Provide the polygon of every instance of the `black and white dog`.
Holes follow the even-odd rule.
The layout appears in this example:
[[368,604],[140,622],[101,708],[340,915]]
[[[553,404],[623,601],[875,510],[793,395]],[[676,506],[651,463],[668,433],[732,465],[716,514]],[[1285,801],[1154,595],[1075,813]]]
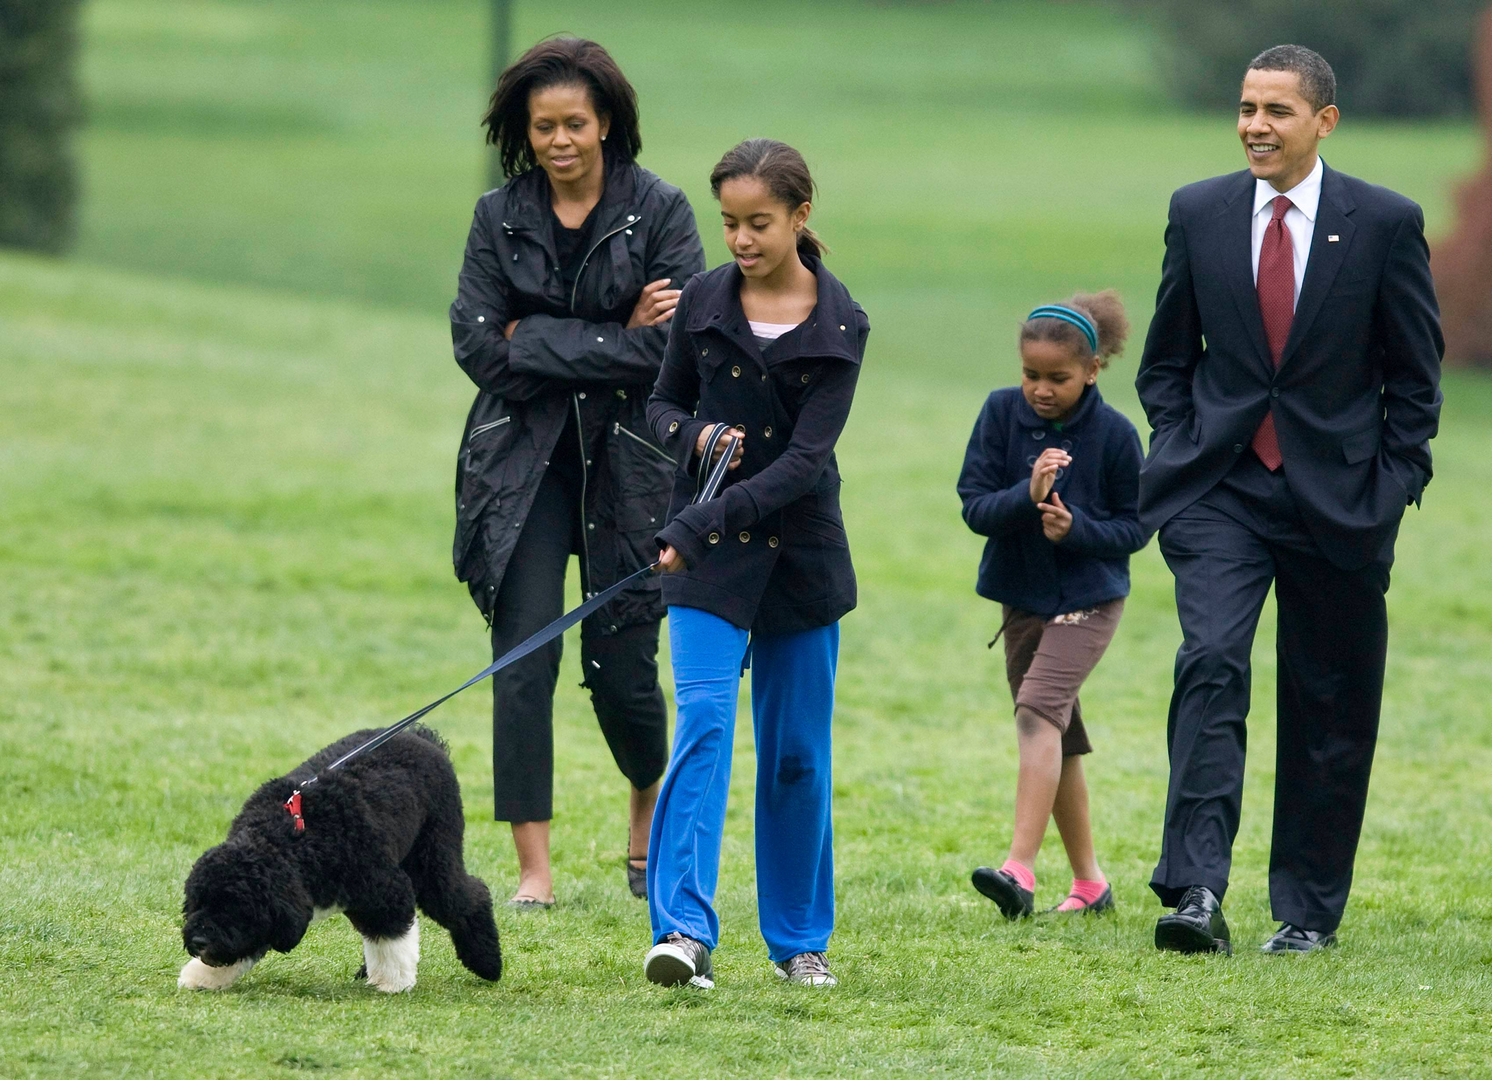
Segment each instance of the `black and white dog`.
[[[192,958],[180,972],[179,987],[225,989],[272,949],[288,953],[317,919],[343,911],[363,937],[368,983],[387,993],[413,987],[420,950],[416,906],[451,933],[458,959],[475,974],[494,982],[501,977],[501,954],[490,894],[483,881],[466,873],[463,858],[464,819],[458,781],[443,742],[434,732],[417,725],[331,773],[320,770],[377,734],[377,729],[357,732],[320,751],[288,776],[269,781],[250,797],[230,827],[226,841],[200,856],[185,884],[183,941]],[[299,819],[286,805],[298,783],[321,774],[300,796]]]

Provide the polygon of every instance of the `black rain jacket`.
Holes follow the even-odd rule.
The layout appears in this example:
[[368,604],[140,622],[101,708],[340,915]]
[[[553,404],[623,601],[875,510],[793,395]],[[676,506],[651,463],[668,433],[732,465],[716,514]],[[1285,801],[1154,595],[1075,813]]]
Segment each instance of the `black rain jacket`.
[[[478,200],[450,316],[455,358],[478,389],[461,439],[456,472],[455,570],[489,623],[500,584],[550,457],[571,413],[576,418],[586,470],[582,506],[582,590],[590,596],[656,559],[654,535],[664,519],[673,460],[647,433],[646,399],[661,364],[670,324],[625,328],[645,283],[668,277],[677,288],[705,265],[692,208],[683,193],[639,165],[610,164],[590,246],[572,292],[566,294],[556,252],[547,175],[537,167]],[[663,617],[658,581],[650,577],[590,617],[594,628],[605,634]],[[521,320],[510,342],[502,333],[507,322]]]
[[[818,304],[805,322],[761,349],[740,305],[741,272],[733,262],[691,280],[680,299],[663,367],[648,406],[648,423],[677,463],[667,526],[657,531],[657,546],[672,544],[684,558],[688,570],[664,576],[663,597],[667,604],[701,608],[747,630],[787,634],[831,624],[856,606],[856,582],[839,505],[840,478],[833,449],[849,413],[869,331],[868,318],[843,285],[816,259],[805,256],[803,261],[818,277]],[[719,421],[741,426],[747,433],[741,465],[727,476],[718,498],[691,506],[696,486],[694,447],[702,428]]]

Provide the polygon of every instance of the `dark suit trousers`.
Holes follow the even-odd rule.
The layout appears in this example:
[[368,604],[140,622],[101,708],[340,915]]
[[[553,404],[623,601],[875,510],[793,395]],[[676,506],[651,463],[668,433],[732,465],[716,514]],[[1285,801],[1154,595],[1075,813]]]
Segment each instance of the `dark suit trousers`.
[[1184,639],[1177,655],[1167,734],[1171,767],[1162,851],[1150,885],[1165,904],[1175,907],[1187,886],[1205,885],[1221,898],[1226,890],[1241,808],[1250,688],[1250,655],[1259,616],[1272,582],[1276,591],[1278,680],[1276,781],[1269,886],[1274,919],[1321,931],[1335,930],[1345,909],[1361,827],[1380,713],[1387,635],[1386,602],[1390,563],[1380,561],[1350,572],[1336,567],[1322,553],[1303,524],[1288,481],[1289,464],[1274,474],[1247,452],[1218,486],[1162,526],[1158,544],[1175,578],[1176,598]]
[[[617,766],[635,788],[644,789],[662,777],[668,754],[666,705],[658,681],[657,655],[660,623],[650,622],[602,635],[588,618],[581,626],[581,665],[599,723]],[[495,819],[517,823],[552,819],[553,750],[553,699],[561,664],[562,642],[562,637],[493,675],[493,758]],[[493,657],[497,658],[563,614],[565,573],[571,553],[579,548],[580,489],[562,469],[550,469],[543,478],[497,594],[492,627]]]

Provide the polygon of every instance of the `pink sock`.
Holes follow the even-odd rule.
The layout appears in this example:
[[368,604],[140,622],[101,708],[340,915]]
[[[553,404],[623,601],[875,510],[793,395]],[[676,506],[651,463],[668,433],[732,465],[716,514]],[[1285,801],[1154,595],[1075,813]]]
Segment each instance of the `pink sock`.
[[1097,901],[1108,886],[1106,881],[1102,879],[1095,881],[1074,878],[1070,895],[1056,908],[1058,912],[1080,911]]
[[1012,875],[1019,886],[1024,889],[1034,893],[1035,889],[1035,878],[1034,871],[1012,859],[1007,859],[1000,869]]

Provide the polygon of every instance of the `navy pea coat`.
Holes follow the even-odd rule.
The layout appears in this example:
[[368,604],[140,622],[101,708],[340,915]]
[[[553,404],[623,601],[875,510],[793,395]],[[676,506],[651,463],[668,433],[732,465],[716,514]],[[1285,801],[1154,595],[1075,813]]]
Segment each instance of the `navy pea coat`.
[[[856,605],[856,582],[839,503],[840,477],[833,449],[849,413],[869,331],[868,318],[843,285],[814,257],[802,256],[819,281],[816,307],[804,322],[764,348],[753,337],[739,299],[742,274],[733,262],[692,278],[680,298],[659,377],[647,407],[652,432],[677,461],[668,522],[656,537],[659,546],[672,545],[688,564],[685,571],[663,576],[663,602],[706,610],[742,628],[765,633],[797,632],[832,624]],[[702,429],[723,421],[747,431],[742,462],[713,501],[691,506],[696,487],[695,445]]]
[[[1129,420],[1104,402],[1096,386],[1091,386],[1060,430],[1036,414],[1017,386],[991,392],[970,437],[958,486],[965,521],[972,531],[988,537],[978,573],[977,594],[1035,614],[1055,617],[1129,595],[1129,555],[1145,546],[1146,538],[1139,521],[1139,478],[1142,454],[1138,432]],[[1044,536],[1040,511],[1030,498],[1030,475],[1040,453],[1053,445],[1069,451],[1073,462],[1058,473],[1054,488],[1074,517],[1068,535],[1055,544]]]

